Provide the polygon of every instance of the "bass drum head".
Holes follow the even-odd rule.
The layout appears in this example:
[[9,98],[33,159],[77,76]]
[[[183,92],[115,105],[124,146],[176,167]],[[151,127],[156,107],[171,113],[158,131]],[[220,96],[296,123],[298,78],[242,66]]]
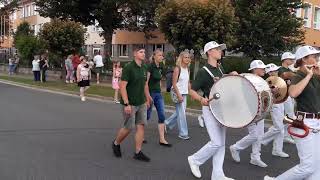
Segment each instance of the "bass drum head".
[[236,75],[228,75],[218,80],[213,86],[210,93],[210,99],[216,93],[220,94],[220,98],[210,101],[209,106],[211,111],[216,119],[223,125],[227,127],[234,128],[241,128],[246,126],[250,124],[254,120],[258,113],[259,109],[259,97],[257,92],[255,88],[250,81],[242,76]]

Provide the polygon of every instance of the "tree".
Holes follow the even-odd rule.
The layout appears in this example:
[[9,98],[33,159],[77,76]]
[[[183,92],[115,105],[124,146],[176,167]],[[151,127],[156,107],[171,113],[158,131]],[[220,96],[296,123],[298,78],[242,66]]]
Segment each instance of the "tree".
[[22,60],[22,63],[25,63],[29,65],[33,59],[33,56],[37,54],[40,54],[43,49],[43,45],[36,36],[32,35],[26,36],[28,35],[21,35],[17,37],[16,41],[16,45],[15,45],[18,50],[20,56]]
[[292,50],[292,48],[302,43],[304,36],[304,30],[301,28],[303,24],[302,19],[297,18],[293,12],[294,9],[302,8],[302,4],[301,0],[254,0],[250,1],[246,0],[237,0],[233,3],[235,4],[236,14],[240,22],[240,26],[237,33],[238,42],[234,49],[238,52],[242,52],[246,55],[253,58],[278,54],[286,50]]
[[140,27],[137,29],[145,29],[142,27],[155,27],[152,15],[158,2],[163,2],[166,0],[93,0],[89,1],[85,0],[71,0],[67,1],[63,0],[36,0],[36,4],[39,8],[39,12],[41,16],[55,18],[66,19],[70,19],[75,21],[80,22],[85,25],[94,25],[96,20],[100,23],[99,24],[104,31],[102,35],[106,41],[107,45],[107,50],[111,53],[111,47],[112,35],[115,29],[124,29],[122,28],[130,29],[134,29]]
[[[9,16],[11,12],[13,12],[18,6],[18,0],[0,0],[0,4],[2,5],[0,9],[0,15],[1,19],[0,24],[1,29],[0,27],[1,33],[0,31],[0,36],[9,36],[10,34],[11,29],[10,24],[11,26]],[[0,44],[5,41],[1,38],[0,40]]]
[[39,39],[35,36],[33,32],[30,28],[30,26],[28,22],[22,22],[17,28],[16,34],[15,32],[14,35],[14,42],[15,46],[18,50],[20,56],[22,60],[22,63],[30,64],[33,58],[33,56],[39,53],[40,53],[43,48],[43,43],[40,43]]
[[61,57],[65,55],[67,55],[73,52],[74,50],[79,49],[84,45],[84,40],[85,42],[84,36],[85,30],[81,24],[73,21],[64,20],[64,21],[58,19],[54,19],[50,22],[44,24],[39,34],[40,39],[43,41],[49,51],[58,55]]
[[234,35],[237,27],[237,20],[234,14],[234,9],[229,1],[221,0],[212,0],[202,1],[199,4],[199,0],[169,0],[166,4],[157,10],[157,21],[161,30],[167,39],[175,48],[179,52],[185,49],[194,49],[196,55],[195,73],[198,67],[200,50],[202,50],[205,43],[213,40],[221,43],[223,42],[230,46],[234,44],[236,40]]
[[33,35],[33,30],[31,30],[30,25],[28,22],[25,21],[23,22],[17,27],[17,31],[14,33],[13,37],[14,39],[13,44],[15,45],[17,40],[19,37],[20,36],[29,36]]

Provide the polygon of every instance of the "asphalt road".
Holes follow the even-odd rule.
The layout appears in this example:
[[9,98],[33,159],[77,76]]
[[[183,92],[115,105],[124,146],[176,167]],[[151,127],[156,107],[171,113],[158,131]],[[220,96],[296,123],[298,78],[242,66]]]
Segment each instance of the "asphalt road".
[[[168,141],[173,144],[173,148],[159,147],[158,142],[156,114],[154,111],[152,122],[147,126],[146,135],[148,143],[144,145],[143,150],[151,159],[150,163],[139,162],[133,159],[134,144],[132,133],[122,145],[123,158],[119,159],[113,156],[111,148],[111,142],[122,123],[122,119],[120,115],[120,106],[112,103],[89,100],[81,102],[79,98],[55,94],[17,87],[0,83],[0,180],[191,180],[195,179],[190,172],[186,157],[205,145],[209,139],[205,129],[199,127],[195,117],[188,117],[189,130],[191,138],[189,141],[183,141],[177,138],[177,131],[168,132]],[[265,174],[276,175],[282,172],[298,163],[297,153],[294,145],[285,144],[285,151],[291,155],[291,159],[279,159],[271,156],[271,145],[262,148],[262,158],[269,166],[264,169],[249,165],[251,148],[241,152],[241,164],[232,162],[228,147],[247,133],[247,129],[229,129],[227,135],[227,147],[224,168],[226,176],[241,180],[262,180]],[[211,176],[212,163],[210,158],[201,168],[203,179],[208,180]]]

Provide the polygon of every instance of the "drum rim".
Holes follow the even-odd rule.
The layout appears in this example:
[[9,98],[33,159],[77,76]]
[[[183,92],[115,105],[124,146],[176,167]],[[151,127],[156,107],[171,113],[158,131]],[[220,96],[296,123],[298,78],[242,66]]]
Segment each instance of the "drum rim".
[[[231,128],[237,129],[246,127],[252,123],[257,117],[260,109],[261,108],[260,106],[261,100],[260,102],[259,94],[256,88],[251,82],[252,81],[250,81],[243,76],[242,77],[239,73],[239,75],[227,75],[223,76],[223,78],[218,79],[213,85],[212,87],[218,82],[225,77],[227,77],[234,76],[239,77],[244,79],[251,84],[249,85],[254,88],[254,92],[255,92],[257,96],[256,95],[258,102],[258,107],[255,117],[250,121],[251,122],[243,126],[237,127],[227,126],[223,124],[217,119],[215,114],[214,114],[212,109],[213,109],[211,105],[209,103],[209,107],[212,114],[218,122],[222,125],[226,127]],[[252,73],[248,73],[246,74],[250,74]],[[253,73],[252,75],[254,75]]]

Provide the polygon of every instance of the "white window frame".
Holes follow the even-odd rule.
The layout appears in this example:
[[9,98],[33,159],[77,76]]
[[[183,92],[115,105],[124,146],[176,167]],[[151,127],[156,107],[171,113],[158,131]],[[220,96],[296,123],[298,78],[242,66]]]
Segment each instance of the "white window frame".
[[[308,28],[312,28],[311,27],[312,24],[311,24],[313,16],[312,17],[313,11],[312,4],[307,2],[304,3],[309,5],[309,7],[305,7],[303,10],[304,14],[303,12],[303,17],[304,27]],[[308,13],[306,16],[305,12],[305,8],[308,8]]]
[[302,16],[302,9],[300,8],[296,9],[295,10],[295,14],[297,18],[301,18]]
[[114,50],[115,52],[115,46],[116,45],[112,44],[111,57],[114,57],[115,53]]
[[13,20],[16,20],[17,18],[17,11],[14,11],[13,14]]
[[[317,30],[320,30],[320,6],[314,6],[314,10],[313,21],[313,28]],[[318,17],[317,18],[315,17],[317,13],[318,11]]]
[[[165,48],[165,44],[153,44],[153,51],[157,50],[158,49],[162,50],[164,53]],[[158,46],[159,46],[159,47],[158,48]]]
[[24,18],[25,16],[24,17],[25,10],[24,5],[20,10],[20,18]]
[[[119,57],[126,58],[130,57],[129,56],[129,46],[126,44],[120,44],[119,43],[118,48]],[[124,47],[126,47],[126,52],[122,52],[124,51]]]
[[95,51],[99,51],[101,55],[101,48],[93,48],[92,51],[93,55],[95,55]]

